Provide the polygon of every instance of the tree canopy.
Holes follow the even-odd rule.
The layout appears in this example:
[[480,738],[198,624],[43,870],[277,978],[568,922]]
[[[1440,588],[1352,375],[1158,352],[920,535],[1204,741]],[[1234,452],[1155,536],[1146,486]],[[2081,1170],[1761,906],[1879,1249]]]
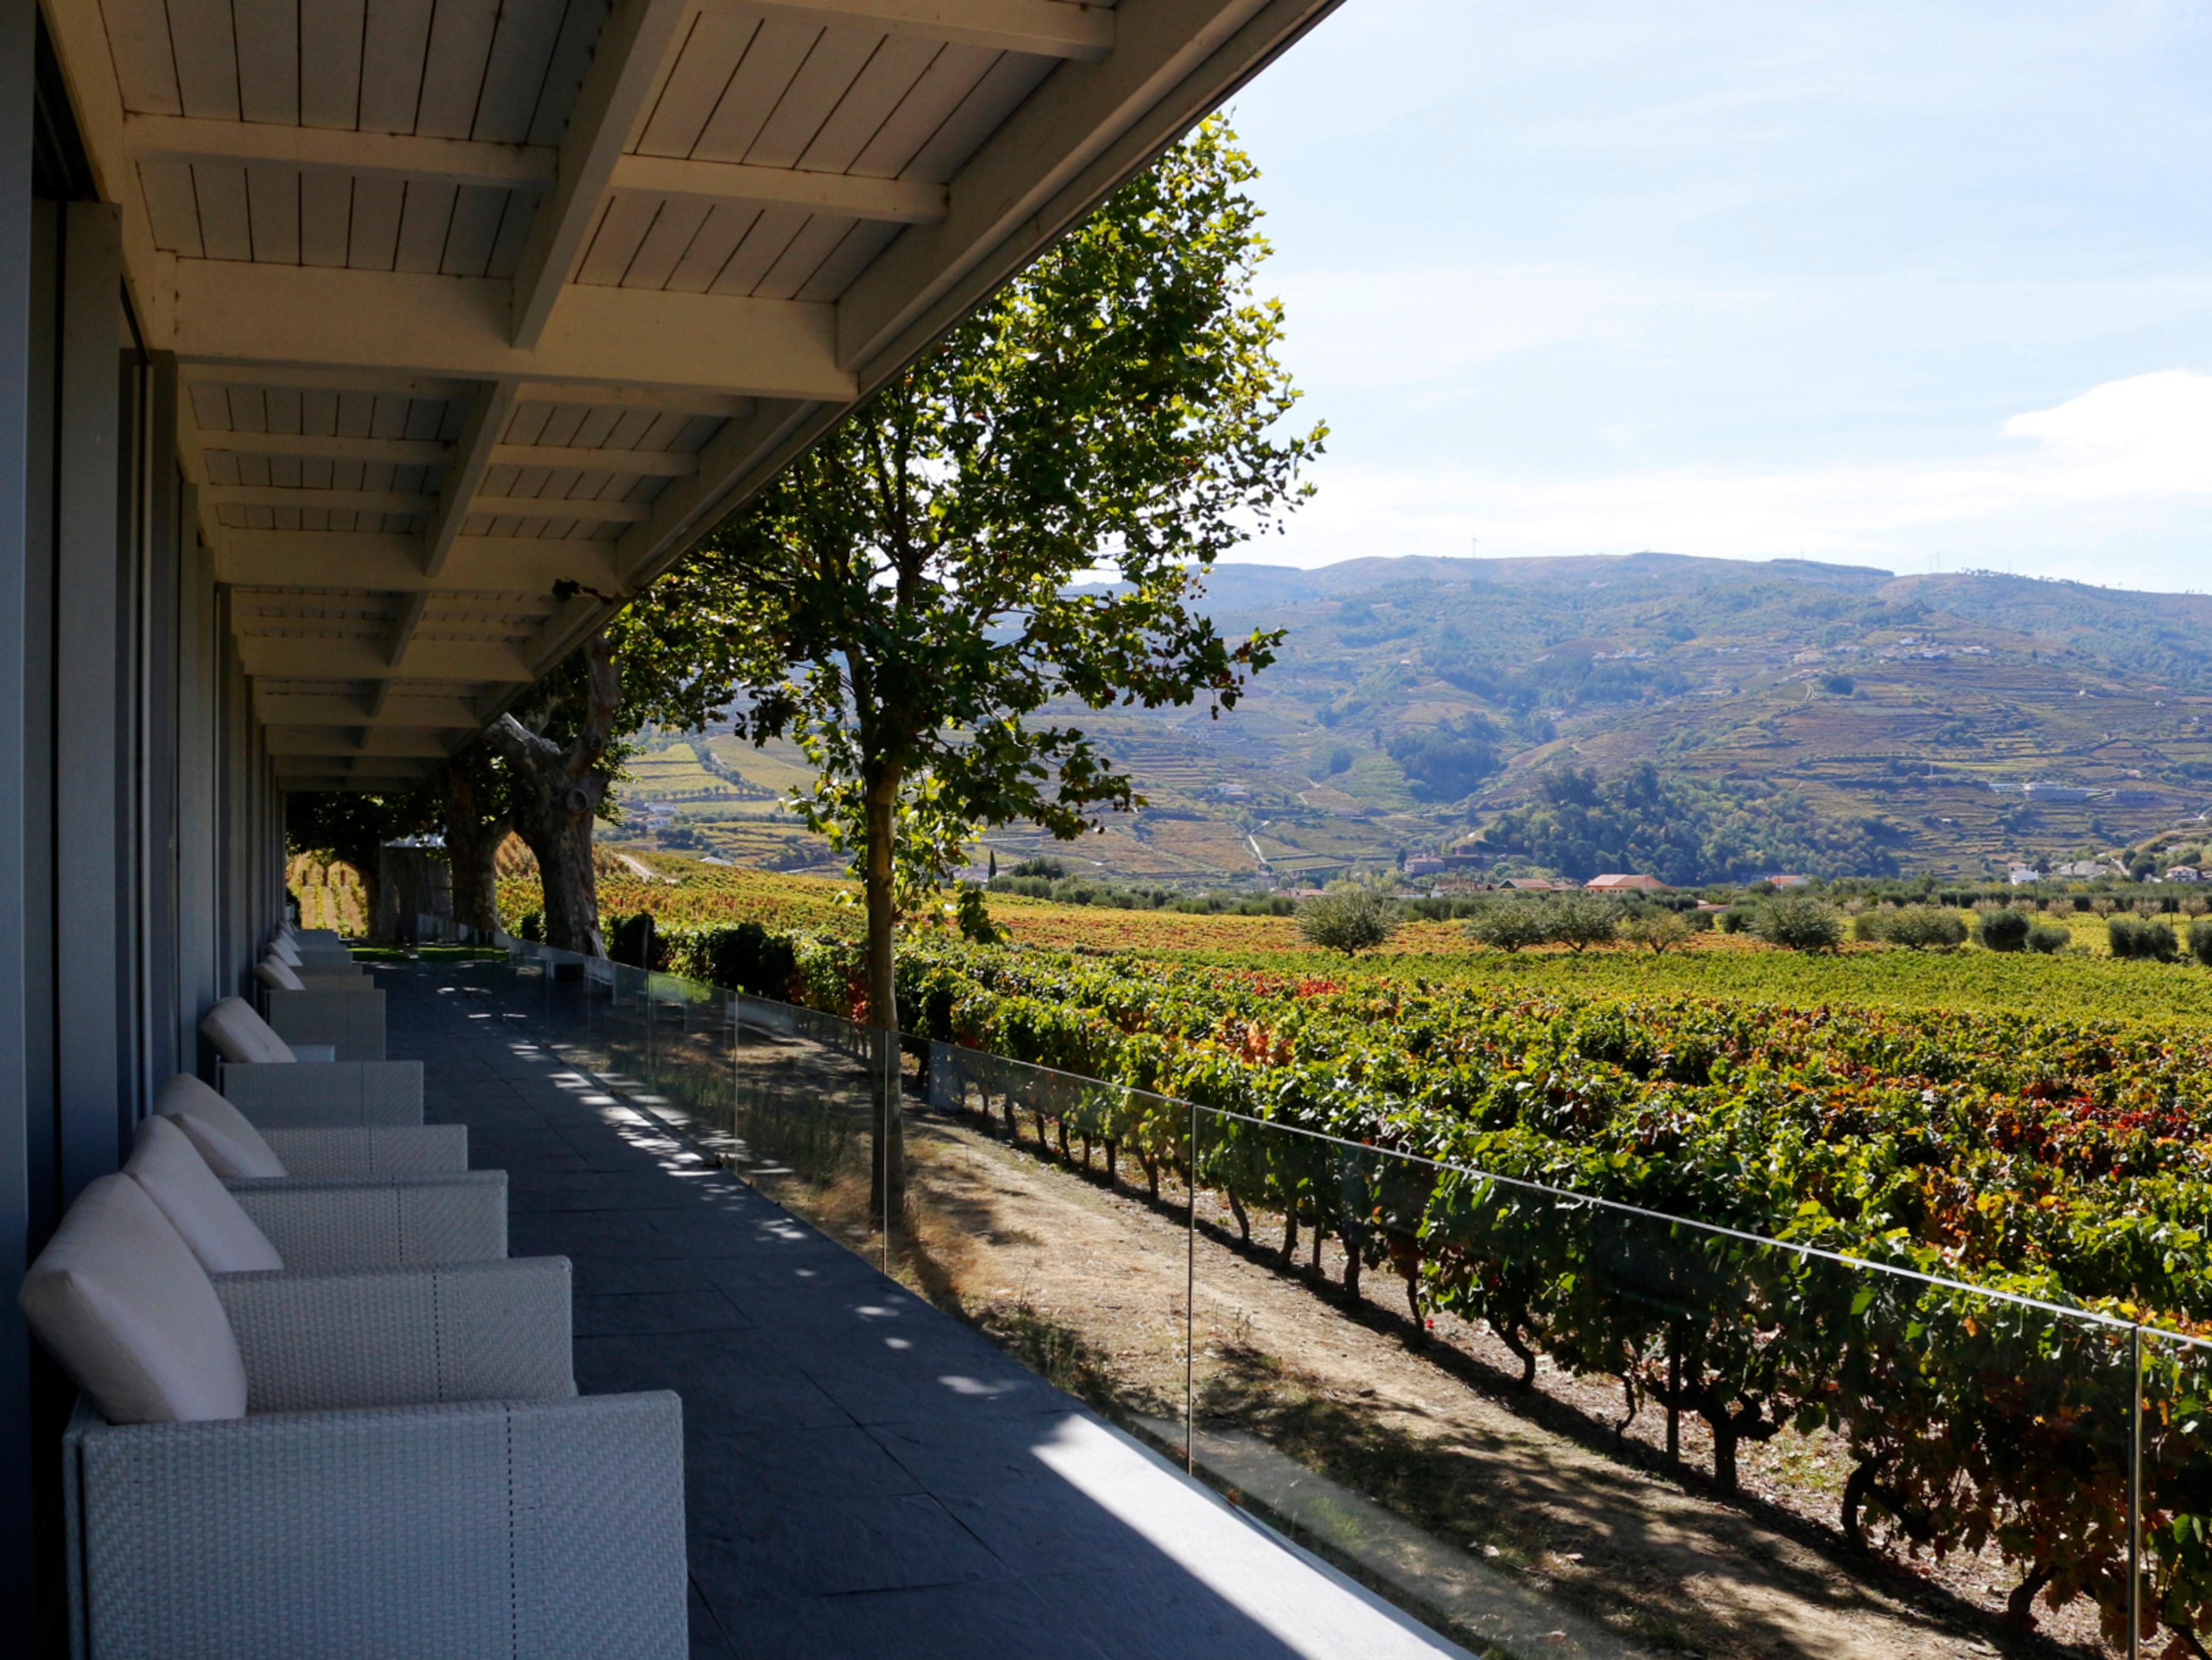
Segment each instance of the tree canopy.
[[799,806],[812,826],[852,854],[868,896],[872,1015],[891,1018],[890,933],[900,907],[951,872],[977,825],[1027,820],[1072,839],[1102,811],[1133,806],[1135,790],[1074,710],[1120,704],[1234,706],[1246,675],[1271,661],[1274,635],[1226,640],[1194,605],[1207,568],[1227,548],[1274,526],[1306,492],[1297,477],[1323,435],[1286,426],[1297,394],[1276,356],[1283,312],[1252,292],[1267,248],[1247,186],[1256,173],[1223,121],[1212,119],[1132,182],[805,455],[634,608],[628,626],[684,635],[690,656],[743,690],[734,714],[742,735],[795,738],[819,772]]
[[1863,824],[1825,819],[1802,797],[1784,789],[1747,783],[1725,787],[1668,776],[1648,762],[1602,781],[1594,770],[1570,767],[1540,779],[1535,800],[1503,814],[1483,835],[1484,847],[1500,854],[1516,854],[1580,880],[1607,872],[1639,872],[1680,887],[1788,871],[1819,875],[1889,875],[1897,870],[1895,857]]

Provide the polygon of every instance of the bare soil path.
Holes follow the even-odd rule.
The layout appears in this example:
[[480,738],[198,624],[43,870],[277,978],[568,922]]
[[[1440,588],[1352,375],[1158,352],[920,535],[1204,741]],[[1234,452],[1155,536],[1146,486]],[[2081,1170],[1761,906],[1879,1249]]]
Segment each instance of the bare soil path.
[[[1424,1334],[1407,1317],[1397,1280],[1374,1274],[1357,1304],[1234,1244],[1234,1223],[1203,1193],[1194,1274],[1177,1189],[1153,1203],[957,1122],[931,1116],[908,1130],[916,1221],[904,1274],[1064,1385],[1169,1444],[1182,1436],[1186,1329],[1197,1345],[1193,1389],[1200,1469],[1480,1652],[1711,1657],[1713,1660],[1933,1660],[2102,1653],[2081,1609],[2039,1613],[2045,1635],[2017,1635],[1998,1620],[2014,1577],[1996,1561],[1955,1560],[1929,1574],[1853,1554],[1832,1525],[1842,1464],[1820,1437],[1788,1435],[1745,1452],[1742,1495],[1731,1503],[1668,1478],[1659,1462],[1660,1414],[1648,1410],[1616,1437],[1624,1412],[1620,1383],[1540,1371],[1534,1389],[1517,1389],[1518,1365],[1487,1333],[1444,1319]],[[1686,1421],[1680,1450],[1692,1464],[1710,1450]]]

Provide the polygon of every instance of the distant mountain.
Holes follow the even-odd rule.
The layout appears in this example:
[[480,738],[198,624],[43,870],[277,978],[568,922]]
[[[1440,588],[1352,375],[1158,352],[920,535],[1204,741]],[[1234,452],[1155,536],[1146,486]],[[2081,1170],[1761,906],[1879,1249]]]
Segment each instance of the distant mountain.
[[[1122,875],[1193,880],[1269,873],[1287,880],[1456,847],[1498,826],[1485,858],[1559,867],[1564,848],[1605,843],[1525,835],[1569,767],[1613,781],[1650,762],[1666,788],[1604,792],[1602,799],[1696,804],[1697,837],[1641,828],[1679,875],[1740,875],[1717,865],[1792,850],[1838,874],[1854,866],[1979,874],[2009,860],[2124,842],[2205,812],[2212,794],[2212,599],[1978,574],[1900,578],[1884,569],[1797,561],[1730,561],[1652,553],[1547,559],[1360,558],[1313,570],[1222,564],[1210,576],[1204,606],[1224,630],[1287,629],[1279,657],[1232,713],[1212,721],[1202,709],[1085,713],[1082,719],[1135,774],[1151,805],[1059,854]],[[994,832],[1001,864],[1039,845],[1033,836]],[[744,755],[716,746],[743,773]]]

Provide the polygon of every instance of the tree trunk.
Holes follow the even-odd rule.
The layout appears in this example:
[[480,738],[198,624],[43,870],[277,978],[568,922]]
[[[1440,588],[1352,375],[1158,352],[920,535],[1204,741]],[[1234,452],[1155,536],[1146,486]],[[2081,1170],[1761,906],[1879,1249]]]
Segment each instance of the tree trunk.
[[545,942],[553,947],[591,957],[605,956],[599,919],[591,842],[597,811],[608,783],[599,766],[611,739],[621,690],[610,643],[602,632],[587,644],[588,704],[578,733],[564,749],[507,714],[486,732],[486,739],[509,764],[514,830],[538,858],[544,898]]
[[[897,769],[881,765],[866,781],[864,805],[863,872],[866,919],[866,982],[868,1023],[875,1035],[877,1055],[895,1054],[898,1024],[894,959],[896,914],[894,892],[896,811],[900,779]],[[902,1116],[889,1067],[878,1062],[876,1085],[878,1155],[872,1166],[872,1207],[877,1220],[888,1230],[904,1213],[905,1169]]]
[[496,854],[511,829],[511,818],[503,812],[486,813],[496,782],[485,776],[487,755],[480,747],[472,747],[448,764],[444,772],[444,830],[456,921],[489,939],[501,925],[496,901]]

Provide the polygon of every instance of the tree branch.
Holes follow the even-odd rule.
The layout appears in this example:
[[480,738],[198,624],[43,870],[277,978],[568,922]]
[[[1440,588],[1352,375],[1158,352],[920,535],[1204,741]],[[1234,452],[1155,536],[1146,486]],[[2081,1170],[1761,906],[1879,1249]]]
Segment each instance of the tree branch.
[[485,731],[483,739],[503,757],[532,769],[557,764],[562,757],[558,745],[525,727],[512,714],[506,714]]

